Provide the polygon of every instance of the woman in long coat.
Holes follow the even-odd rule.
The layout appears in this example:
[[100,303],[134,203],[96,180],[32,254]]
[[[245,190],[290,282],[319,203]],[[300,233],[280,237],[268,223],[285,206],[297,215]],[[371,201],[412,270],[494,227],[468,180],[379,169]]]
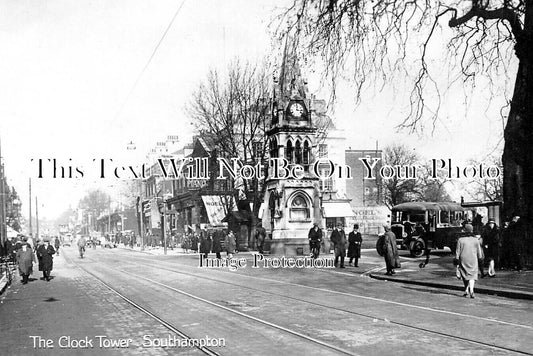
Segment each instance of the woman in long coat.
[[395,274],[394,268],[400,268],[401,266],[398,253],[395,234],[392,232],[390,226],[385,226],[385,231],[383,245],[384,257],[385,259],[387,272],[386,273],[387,275],[391,275]]
[[50,245],[50,241],[48,239],[44,244],[39,246],[37,250],[37,255],[40,259],[40,263],[39,270],[43,272],[43,278],[50,282],[50,273],[53,268],[53,256],[55,253],[55,249]]
[[468,235],[458,239],[456,250],[456,260],[458,264],[458,269],[465,288],[464,296],[467,297],[474,298],[474,286],[477,279],[479,270],[478,261],[483,255],[481,247],[477,238],[473,234],[473,226],[468,223],[465,227],[465,231]]
[[22,245],[21,249],[16,252],[16,260],[18,263],[20,273],[22,277],[22,283],[27,285],[29,275],[33,273],[33,262],[35,262],[35,256],[30,246],[27,243]]
[[358,231],[359,227],[356,223],[353,228],[353,231],[349,233],[348,240],[349,244],[348,249],[349,265],[352,265],[352,261],[355,259],[354,267],[358,267],[358,260],[361,256],[361,250],[362,236]]

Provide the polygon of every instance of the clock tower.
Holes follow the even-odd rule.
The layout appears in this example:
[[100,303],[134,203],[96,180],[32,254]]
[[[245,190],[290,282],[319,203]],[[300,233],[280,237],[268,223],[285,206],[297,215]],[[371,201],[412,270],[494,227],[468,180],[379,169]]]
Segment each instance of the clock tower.
[[[274,84],[271,121],[267,136],[271,161],[276,160],[279,167],[283,166],[285,170],[276,176],[274,163],[270,165],[266,182],[266,191],[265,198],[266,208],[263,217],[263,227],[272,234],[271,247],[271,253],[287,255],[309,254],[308,232],[315,222],[320,223],[322,219],[321,214],[318,186],[318,178],[312,174],[316,144],[316,128],[313,123],[314,106],[314,98],[309,95],[307,84],[302,77],[295,50],[295,46],[289,46],[289,39],[286,44],[278,79],[274,78]],[[287,171],[295,174],[284,175]]]

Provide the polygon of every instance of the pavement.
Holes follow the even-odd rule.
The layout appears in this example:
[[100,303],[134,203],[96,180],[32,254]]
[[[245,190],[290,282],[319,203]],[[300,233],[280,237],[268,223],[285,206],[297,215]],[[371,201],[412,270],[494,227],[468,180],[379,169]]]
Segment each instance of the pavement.
[[[401,258],[402,268],[395,270],[396,274],[392,276],[385,275],[386,270],[375,271],[369,274],[370,277],[379,280],[453,290],[463,291],[464,287],[462,281],[456,277],[456,268],[453,264],[453,255],[449,253],[437,252],[432,255],[428,264],[424,267],[420,268],[420,264],[426,258],[412,258],[405,256]],[[520,272],[512,270],[497,270],[495,277],[490,277],[478,278],[475,287],[476,294],[482,294],[495,295],[510,298],[533,300],[533,270],[524,270]]]
[[168,331],[163,325],[148,317],[91,277],[86,275],[67,260],[62,255],[54,257],[54,267],[51,275],[53,279],[49,282],[40,279],[41,275],[34,264],[34,272],[27,285],[22,285],[17,271],[14,276],[13,282],[0,297],[0,318],[3,322],[0,340],[0,354],[5,355],[110,355],[146,355],[197,354],[191,349],[167,351],[163,349],[146,348],[136,343],[124,348],[108,346],[111,341],[125,339],[142,340],[143,335],[152,334],[167,335]]
[[[359,268],[352,267],[346,262],[346,269],[342,270],[343,273],[352,273],[365,275],[377,280],[409,284],[460,291],[464,291],[463,282],[456,277],[456,268],[453,264],[453,255],[447,251],[436,251],[431,254],[430,261],[424,268],[420,268],[420,264],[426,258],[412,258],[407,251],[400,250],[402,268],[396,270],[396,274],[392,276],[385,275],[386,270],[383,258],[378,255],[375,249],[362,249],[362,257],[359,261]],[[475,293],[480,294],[496,295],[509,298],[533,300],[533,270],[525,270],[519,272],[512,270],[497,270],[495,277],[479,278],[475,286]],[[164,249],[160,247],[147,247],[143,250],[138,247],[131,248],[120,245],[118,248],[128,249],[152,255],[164,255]],[[192,256],[196,253],[190,250],[187,254],[182,248],[167,249],[167,255],[188,255]],[[256,252],[239,252],[239,256],[247,257]],[[333,258],[332,254],[322,254],[321,257]]]

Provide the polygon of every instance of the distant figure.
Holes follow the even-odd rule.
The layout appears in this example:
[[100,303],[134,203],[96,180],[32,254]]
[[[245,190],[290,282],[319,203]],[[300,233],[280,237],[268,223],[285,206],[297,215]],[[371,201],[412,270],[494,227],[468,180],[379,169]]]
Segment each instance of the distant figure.
[[465,287],[465,292],[463,296],[467,297],[474,298],[474,286],[478,276],[478,262],[482,255],[482,250],[478,240],[473,234],[473,226],[469,224],[465,224],[465,231],[467,235],[458,239],[456,250],[456,264],[457,262],[461,278]]
[[216,259],[221,259],[222,244],[221,244],[223,237],[223,231],[221,230],[215,230],[212,237],[212,252],[216,254]]
[[6,255],[10,260],[15,261],[16,261],[16,251],[15,247],[16,245],[16,238],[12,236],[11,240],[7,239],[5,245],[6,245],[5,249],[6,253]]
[[53,268],[53,255],[55,254],[55,250],[50,244],[50,240],[46,239],[44,243],[38,247],[37,252],[37,256],[40,258],[41,262],[39,270],[43,272],[43,280],[50,281],[50,273]]
[[208,255],[211,250],[212,245],[212,241],[207,231],[208,230],[202,229],[200,233],[200,253],[203,254],[205,258],[208,258]]
[[353,267],[358,267],[358,260],[361,256],[361,251],[362,237],[358,230],[360,225],[356,224],[353,227],[353,231],[349,233],[348,238],[348,244],[349,242],[348,249],[349,264],[351,267],[353,260],[354,262]]
[[509,251],[510,267],[514,267],[518,272],[522,271],[524,263],[524,248],[523,237],[525,234],[525,227],[522,222],[519,216],[514,216],[511,221],[508,228],[509,242]]
[[[308,237],[311,254],[311,257],[318,258],[320,251],[321,244],[323,237],[323,232],[321,228],[319,227],[318,223],[314,223],[313,227],[309,230]],[[315,248],[316,253],[313,253],[313,248]]]
[[30,246],[26,243],[21,246],[21,248],[16,253],[16,260],[18,264],[20,273],[22,278],[22,284],[27,284],[29,276],[33,273],[33,262],[35,262],[35,256]]
[[264,254],[264,250],[263,250],[266,237],[267,234],[265,229],[263,228],[261,223],[258,223],[256,228],[255,235],[258,252],[261,254]]
[[481,234],[481,231],[483,227],[483,219],[482,215],[478,214],[475,216],[472,223],[474,231],[473,229],[473,231],[475,235],[477,235]]
[[340,258],[340,268],[345,268],[344,264],[344,260],[346,255],[346,236],[344,230],[341,228],[343,227],[342,223],[338,223],[334,230],[333,230],[331,234],[330,239],[334,246],[335,258],[335,267],[337,267],[339,258]]
[[77,244],[80,256],[80,258],[83,258],[83,255],[85,251],[86,244],[87,244],[86,240],[84,236],[81,236],[78,240]]
[[228,233],[226,236],[225,242],[226,250],[228,258],[232,258],[236,248],[236,241],[234,232],[231,230],[230,229]]
[[492,218],[490,218],[484,228],[482,233],[484,257],[485,257],[485,261],[488,261],[488,274],[491,278],[495,276],[495,266],[497,261],[499,264],[499,254],[500,234],[499,227],[495,224],[495,220]]
[[57,255],[59,255],[60,241],[58,237],[56,236],[54,241],[54,245]]
[[386,271],[386,275],[391,275],[395,274],[394,268],[400,268],[401,266],[399,259],[395,234],[391,231],[391,227],[388,225],[384,226],[385,231],[383,243],[383,249],[387,272]]

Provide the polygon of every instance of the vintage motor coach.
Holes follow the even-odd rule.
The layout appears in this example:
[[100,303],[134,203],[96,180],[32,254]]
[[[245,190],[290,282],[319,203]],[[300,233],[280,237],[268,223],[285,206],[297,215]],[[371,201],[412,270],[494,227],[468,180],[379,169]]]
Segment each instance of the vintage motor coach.
[[392,214],[392,220],[391,229],[402,243],[402,248],[408,249],[413,257],[421,256],[427,249],[434,248],[442,249],[446,246],[455,252],[456,242],[462,231],[463,226],[463,222],[466,218],[467,209],[460,204],[449,202],[410,202],[397,205],[391,208]]

